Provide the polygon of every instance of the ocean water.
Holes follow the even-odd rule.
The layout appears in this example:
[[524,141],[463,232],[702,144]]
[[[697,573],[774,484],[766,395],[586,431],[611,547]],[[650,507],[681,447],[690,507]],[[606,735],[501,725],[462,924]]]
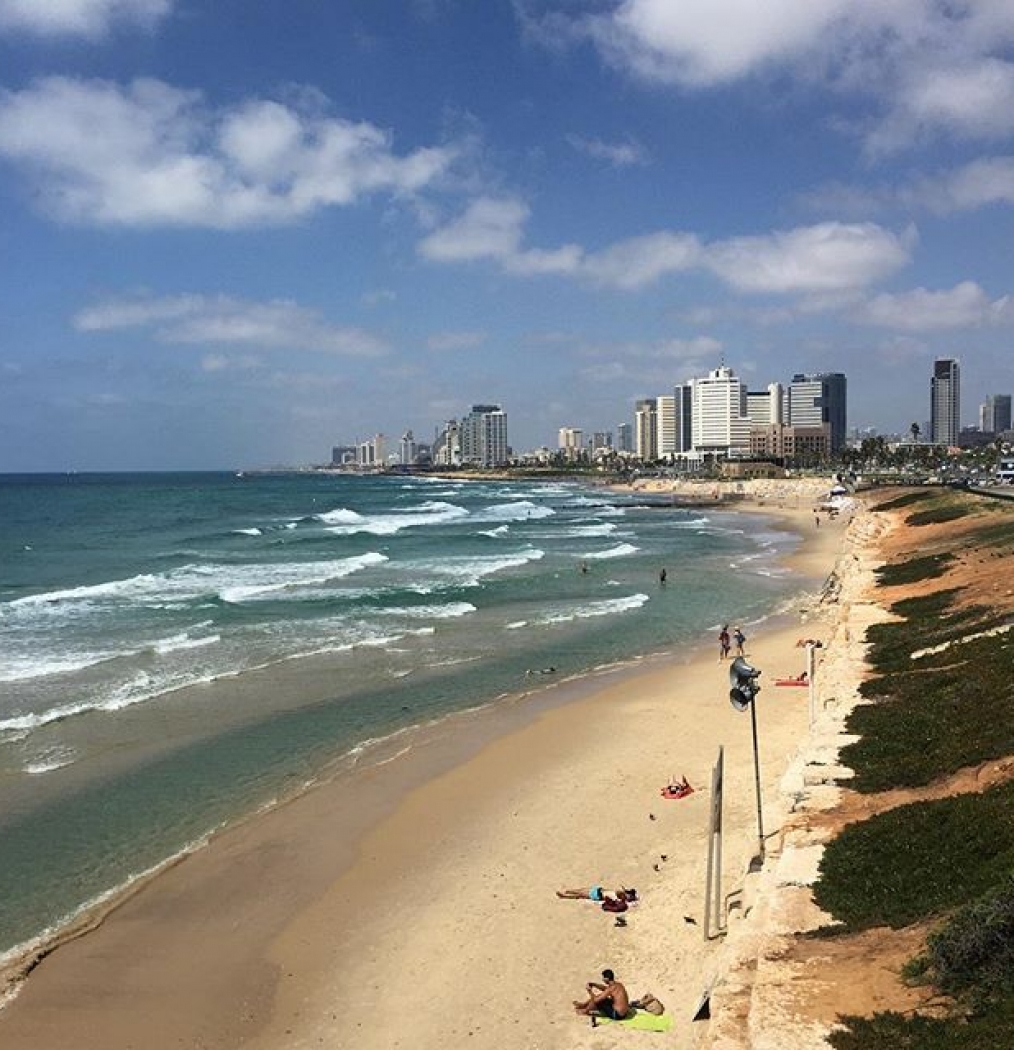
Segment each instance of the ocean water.
[[786,600],[795,586],[779,562],[797,540],[752,514],[647,506],[600,488],[573,484],[285,474],[138,475],[0,476],[0,956],[50,934],[76,912],[235,819],[350,763],[369,762],[378,743],[449,714],[685,644],[724,622],[752,623]]

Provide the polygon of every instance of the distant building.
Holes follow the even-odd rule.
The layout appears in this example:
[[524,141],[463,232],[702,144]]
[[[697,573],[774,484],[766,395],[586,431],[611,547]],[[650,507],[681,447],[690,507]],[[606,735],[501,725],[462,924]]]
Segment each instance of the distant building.
[[632,453],[634,449],[633,425],[628,422],[617,424],[616,433],[616,437],[617,441],[616,446],[618,451],[622,453]]
[[345,467],[355,465],[356,461],[356,446],[334,446],[332,449],[331,465]]
[[690,453],[693,447],[693,432],[692,428],[693,408],[693,388],[691,383],[687,382],[676,386],[674,390],[674,406],[675,418],[674,422],[675,444],[675,452],[678,456]]
[[784,419],[785,399],[785,392],[782,384],[777,382],[768,385],[767,389],[762,391],[747,391],[747,412],[752,427],[762,427],[783,423]]
[[410,465],[416,462],[419,448],[414,438],[412,430],[408,430],[403,435],[399,443],[398,462],[403,465]]
[[985,402],[980,408],[980,430],[986,433],[998,434],[1011,429],[1012,417],[1011,411],[1012,405],[1011,394],[989,395]]
[[747,412],[747,392],[745,386],[730,368],[722,365],[704,377],[690,379],[692,393],[691,424],[693,451],[700,454],[712,453],[724,456],[747,454],[750,447],[750,421]]
[[432,462],[438,466],[461,466],[461,456],[460,429],[457,419],[450,419],[437,432],[432,446],[431,455]]
[[647,398],[635,402],[635,418],[634,431],[635,445],[634,450],[638,458],[644,462],[653,462],[658,459],[658,449],[657,445],[658,433],[657,410],[657,398]]
[[930,439],[933,443],[949,446],[957,446],[960,432],[960,365],[955,359],[936,359],[931,382],[931,398]]
[[381,468],[386,467],[387,451],[385,434],[379,433],[372,438],[357,445],[356,450],[356,466],[362,468]]
[[671,460],[677,450],[676,419],[676,400],[674,395],[664,395],[656,398],[656,458],[661,459]]
[[762,458],[776,459],[781,462],[802,465],[819,463],[827,460],[831,454],[830,424],[825,423],[818,426],[797,426],[782,424],[773,424],[763,427],[753,427],[750,432],[750,454]]
[[507,417],[501,406],[493,404],[474,404],[469,414],[462,419],[460,426],[462,463],[488,467],[504,465],[509,461],[509,449],[507,439]]
[[611,432],[594,432],[591,441],[591,445],[594,450],[613,449],[613,436]]
[[827,423],[829,429],[831,454],[837,453],[845,446],[847,434],[847,381],[844,373],[801,373],[794,375],[788,389],[787,410],[782,421],[794,427],[819,427]]

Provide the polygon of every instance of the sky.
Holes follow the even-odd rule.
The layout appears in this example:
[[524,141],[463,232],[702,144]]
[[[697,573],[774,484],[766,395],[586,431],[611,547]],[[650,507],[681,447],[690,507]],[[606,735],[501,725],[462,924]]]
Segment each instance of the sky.
[[955,356],[962,367],[962,423],[975,425],[984,397],[1014,389],[1014,0],[228,0],[0,0],[0,471],[216,469],[328,462],[332,446],[412,431],[420,442],[475,403],[501,403],[515,450],[555,444],[560,426],[607,432],[633,419],[634,403],[725,363],[754,390],[803,372],[843,371],[849,379],[849,426],[898,433],[927,420],[933,359]]

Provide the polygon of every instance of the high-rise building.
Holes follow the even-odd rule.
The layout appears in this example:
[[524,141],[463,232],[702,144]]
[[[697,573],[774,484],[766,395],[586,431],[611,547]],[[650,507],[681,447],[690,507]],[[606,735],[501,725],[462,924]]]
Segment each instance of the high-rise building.
[[657,439],[658,435],[657,416],[657,399],[653,398],[638,400],[635,405],[635,446],[634,450],[638,458],[645,462],[654,462],[658,457]]
[[847,381],[844,373],[828,373],[796,374],[789,385],[787,418],[782,421],[796,427],[817,427],[828,423],[830,430],[830,447],[833,455],[845,447],[847,431]]
[[628,422],[618,423],[616,430],[617,444],[617,451],[621,452],[630,453],[634,451],[633,428],[632,424]]
[[356,463],[357,467],[376,468],[382,468],[387,466],[387,440],[384,434],[378,433],[373,438],[358,444],[356,451]]
[[932,443],[957,447],[960,429],[960,370],[958,362],[953,359],[937,359],[934,363],[934,369],[931,381],[931,409],[930,426]]
[[980,408],[980,431],[997,434],[1011,429],[1012,417],[1011,413],[1012,401],[1011,395],[991,395],[987,397],[986,401]]
[[694,452],[725,455],[750,453],[750,421],[747,412],[747,390],[729,367],[721,366],[704,377],[696,377],[690,380],[692,391],[691,427]]
[[442,466],[461,466],[461,456],[460,428],[457,420],[453,419],[447,421],[436,433],[432,448],[431,456],[433,463]]
[[558,432],[558,448],[568,460],[575,460],[579,458],[582,452],[583,432],[580,428],[566,427],[561,427]]
[[418,453],[418,446],[414,438],[412,430],[407,430],[402,436],[399,443],[399,454],[398,452],[399,463],[403,465],[410,465],[415,463]]
[[656,442],[657,458],[671,460],[676,450],[676,416],[675,395],[663,395],[656,398],[656,417],[657,433]]
[[783,420],[785,395],[782,383],[770,383],[765,391],[747,391],[747,406],[751,427],[764,427],[781,424]]
[[478,404],[472,406],[470,413],[462,419],[460,426],[462,462],[485,467],[497,466],[507,463],[509,459],[507,437],[506,414],[500,405],[488,404]]
[[675,386],[674,391],[675,419],[675,453],[680,454],[689,453],[693,446],[692,420],[693,388],[690,382]]

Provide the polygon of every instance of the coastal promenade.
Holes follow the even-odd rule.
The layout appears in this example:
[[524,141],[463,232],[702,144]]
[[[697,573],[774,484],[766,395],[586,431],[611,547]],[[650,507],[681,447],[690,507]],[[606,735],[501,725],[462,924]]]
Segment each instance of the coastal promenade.
[[[73,1045],[81,1050],[178,1047],[414,1047],[593,1047],[619,1045],[626,1033],[592,1029],[569,1005],[603,967],[612,967],[634,995],[653,991],[674,1018],[672,1045],[697,1046],[723,1031],[720,1010],[755,925],[768,868],[748,873],[757,842],[749,720],[728,702],[728,671],[710,637],[696,648],[543,690],[541,702],[505,703],[494,714],[467,723],[454,746],[433,737],[360,778],[336,780],[234,829],[144,885],[90,930],[44,958],[0,1017],[0,1044],[31,1050]],[[841,604],[820,600],[828,574],[847,570],[842,559],[875,558],[862,514],[814,526],[812,506],[827,484],[746,490],[737,507],[777,516],[802,539],[786,567],[799,581],[798,596],[788,610],[747,628],[747,657],[764,672],[759,706],[762,781],[771,860],[793,801],[783,788],[809,738],[806,691],[773,688],[773,680],[803,670],[799,636],[841,639]],[[702,932],[710,769],[721,745],[726,758],[724,898],[729,902],[729,937],[709,942]],[[590,884],[637,886],[641,900],[622,927],[591,902],[558,900],[555,889]],[[683,801],[662,800],[659,790],[674,775],[686,775],[698,790]],[[714,988],[715,1021],[692,1022],[693,1009],[706,988]]]

